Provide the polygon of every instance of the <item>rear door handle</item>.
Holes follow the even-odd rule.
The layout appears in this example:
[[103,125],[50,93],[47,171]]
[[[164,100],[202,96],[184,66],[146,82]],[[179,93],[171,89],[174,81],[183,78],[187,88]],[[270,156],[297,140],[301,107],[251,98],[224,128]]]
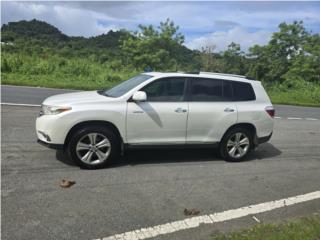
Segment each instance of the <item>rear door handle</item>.
[[235,110],[230,108],[226,108],[225,107],[224,112],[234,112]]
[[178,108],[174,110],[176,111],[174,112],[179,113],[184,113],[188,111],[186,109]]

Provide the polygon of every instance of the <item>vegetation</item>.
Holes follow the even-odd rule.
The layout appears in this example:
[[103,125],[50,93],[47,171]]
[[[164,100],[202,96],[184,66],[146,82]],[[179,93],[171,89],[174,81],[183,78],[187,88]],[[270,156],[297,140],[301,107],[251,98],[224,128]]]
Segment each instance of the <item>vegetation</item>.
[[235,232],[228,234],[219,234],[212,237],[212,240],[256,240],[260,239],[267,240],[315,240],[320,239],[320,215],[316,215],[311,217],[307,217],[284,223],[280,224],[260,224],[246,230]]
[[231,43],[226,51],[217,53],[214,45],[210,43],[201,50],[190,50],[183,45],[184,37],[179,31],[179,27],[168,19],[157,27],[140,25],[137,32],[129,32],[125,30],[115,31],[110,31],[106,34],[90,38],[78,37],[70,37],[62,33],[53,26],[39,20],[12,22],[1,26],[1,71],[2,83],[7,84],[82,89],[91,89],[108,88],[140,72],[151,69],[155,71],[212,71],[245,75],[262,81],[270,95],[274,103],[294,104],[320,106],[320,36],[306,31],[302,22],[295,22],[291,24],[281,23],[278,31],[274,33],[269,43],[264,46],[256,45],[249,49],[248,53],[243,52],[239,44]]

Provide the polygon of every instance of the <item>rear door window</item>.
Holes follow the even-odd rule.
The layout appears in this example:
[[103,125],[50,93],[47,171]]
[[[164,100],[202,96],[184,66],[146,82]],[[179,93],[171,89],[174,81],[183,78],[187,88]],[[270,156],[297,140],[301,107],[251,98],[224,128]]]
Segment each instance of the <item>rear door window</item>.
[[214,101],[223,101],[223,84],[222,80],[213,79],[205,78],[194,78],[192,82],[190,92],[191,101],[209,102]]

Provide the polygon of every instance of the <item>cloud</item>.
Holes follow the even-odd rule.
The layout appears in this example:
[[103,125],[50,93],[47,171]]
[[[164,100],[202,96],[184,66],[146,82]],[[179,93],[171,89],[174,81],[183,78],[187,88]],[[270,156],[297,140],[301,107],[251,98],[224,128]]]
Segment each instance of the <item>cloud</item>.
[[88,37],[105,33],[110,29],[115,30],[123,28],[133,31],[137,30],[139,24],[147,25],[152,24],[157,26],[159,22],[169,18],[180,26],[180,30],[185,36],[187,46],[197,48],[207,41],[214,41],[220,51],[232,41],[238,42],[246,49],[252,44],[266,43],[272,32],[276,31],[279,24],[284,21],[289,22],[296,20],[303,20],[306,28],[316,33],[320,33],[320,2],[220,2],[206,2],[202,1],[196,2],[181,1],[171,2],[153,2],[127,1],[129,2],[81,1],[77,2],[73,1],[66,2],[54,1],[45,2],[1,1],[1,17],[2,23],[13,21],[37,19],[45,21],[55,26],[67,35]]
[[227,49],[228,45],[232,42],[239,43],[243,51],[248,51],[248,48],[256,44],[263,45],[267,44],[270,39],[272,32],[262,30],[251,32],[246,29],[242,27],[236,27],[226,31],[217,31],[207,35],[196,38],[186,43],[186,46],[192,49],[201,49],[202,47],[214,45],[216,47],[215,51],[218,52]]
[[240,25],[236,22],[227,20],[217,20],[215,21],[214,22],[214,27],[217,28],[229,28],[234,27]]
[[[10,21],[29,20],[36,19],[48,22],[58,28],[64,33],[71,36],[83,36],[87,37],[97,35],[108,32],[110,30],[117,30],[121,28],[112,23],[108,24],[109,19],[106,15],[90,10],[74,8],[71,8],[63,4],[62,5],[56,4],[50,4],[39,2],[40,3],[18,2],[5,2],[2,14],[2,22],[6,23]],[[104,24],[99,23],[103,20]]]

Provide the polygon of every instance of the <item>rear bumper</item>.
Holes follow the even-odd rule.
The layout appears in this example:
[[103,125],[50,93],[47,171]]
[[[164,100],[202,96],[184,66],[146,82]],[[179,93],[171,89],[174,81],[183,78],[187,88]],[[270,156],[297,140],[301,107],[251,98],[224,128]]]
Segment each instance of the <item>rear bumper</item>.
[[258,144],[261,144],[267,142],[271,139],[272,135],[272,131],[271,134],[267,136],[258,138]]
[[49,148],[54,149],[61,150],[65,147],[64,146],[63,144],[54,144],[48,143],[39,139],[38,138],[37,142],[42,145]]

